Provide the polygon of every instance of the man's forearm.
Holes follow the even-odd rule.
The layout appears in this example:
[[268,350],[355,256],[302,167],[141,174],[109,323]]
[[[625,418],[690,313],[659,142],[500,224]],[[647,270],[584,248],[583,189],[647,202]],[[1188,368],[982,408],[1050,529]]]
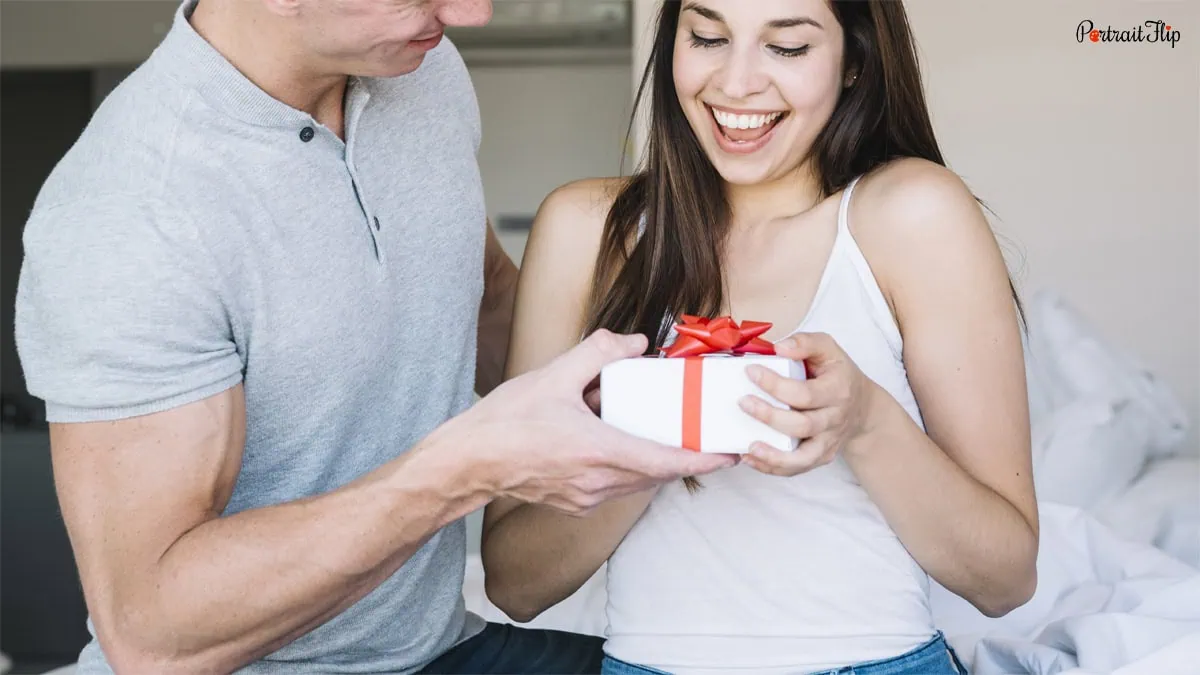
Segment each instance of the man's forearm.
[[231,671],[270,653],[336,616],[388,578],[442,527],[485,505],[489,497],[459,466],[447,464],[462,453],[438,451],[426,445],[335,492],[305,500],[252,510],[206,522],[177,540],[148,571],[119,579],[108,627],[98,625],[114,664],[134,672]]

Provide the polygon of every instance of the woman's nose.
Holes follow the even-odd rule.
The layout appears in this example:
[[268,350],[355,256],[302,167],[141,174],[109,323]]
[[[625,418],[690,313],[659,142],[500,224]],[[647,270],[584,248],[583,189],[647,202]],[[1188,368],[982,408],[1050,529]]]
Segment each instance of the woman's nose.
[[722,94],[732,101],[744,100],[763,91],[768,87],[769,79],[763,69],[762,56],[755,47],[728,50],[728,55],[717,74],[715,83]]

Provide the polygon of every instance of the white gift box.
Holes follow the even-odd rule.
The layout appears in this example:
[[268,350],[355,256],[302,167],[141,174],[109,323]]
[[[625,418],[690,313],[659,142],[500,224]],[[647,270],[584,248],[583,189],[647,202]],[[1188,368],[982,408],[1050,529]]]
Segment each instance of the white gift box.
[[748,395],[755,395],[772,405],[785,409],[789,407],[765,392],[750,380],[746,368],[755,363],[786,377],[804,380],[806,372],[802,363],[781,356],[709,354],[702,356],[683,358],[642,357],[621,360],[607,365],[601,371],[601,420],[632,435],[667,445],[708,453],[745,454],[756,440],[783,451],[795,450],[798,441],[756,419],[740,407],[739,400]]

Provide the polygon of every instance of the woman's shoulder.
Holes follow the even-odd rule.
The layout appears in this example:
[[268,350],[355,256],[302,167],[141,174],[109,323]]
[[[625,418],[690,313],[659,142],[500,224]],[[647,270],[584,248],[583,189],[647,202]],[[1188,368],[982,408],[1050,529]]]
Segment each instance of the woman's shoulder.
[[573,181],[560,186],[552,191],[543,201],[538,210],[531,229],[527,250],[536,253],[552,248],[554,256],[561,259],[565,256],[577,261],[593,261],[598,252],[609,212],[628,179],[616,178],[587,178]]
[[[855,240],[871,267],[893,311],[901,313],[905,299],[896,297],[899,289],[929,288],[933,276],[953,273],[947,266],[991,266],[1002,262],[998,244],[979,202],[961,177],[946,167],[924,159],[906,158],[891,162],[862,177],[853,192],[848,211],[848,220]],[[918,302],[921,298],[906,298]]]
[[[538,214],[554,222],[567,215],[570,222],[602,227],[612,206],[620,192],[628,183],[629,178],[611,177],[599,177],[574,180],[555,188],[543,201]],[[583,224],[578,220],[583,217]]]
[[945,166],[920,158],[905,158],[892,161],[863,176],[853,194],[852,207],[860,216],[855,218],[856,230],[869,237],[912,236],[920,237],[938,234],[937,230],[965,219],[976,221],[983,219],[982,210],[971,191],[960,176]]
[[626,180],[615,178],[586,178],[564,184],[555,189],[542,201],[532,224],[525,250],[524,259],[539,269],[557,270],[554,276],[561,274],[572,274],[579,270],[590,270],[598,254],[608,213]]
[[853,193],[848,214],[848,219],[855,238],[872,264],[876,263],[885,268],[920,268],[920,259],[927,257],[989,255],[996,241],[980,203],[961,177],[947,167],[923,159],[907,158],[891,162],[862,177]]

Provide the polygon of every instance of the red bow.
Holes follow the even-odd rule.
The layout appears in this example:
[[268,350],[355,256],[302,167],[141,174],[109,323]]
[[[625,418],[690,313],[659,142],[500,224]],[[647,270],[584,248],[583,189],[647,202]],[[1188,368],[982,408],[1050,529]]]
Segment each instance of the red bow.
[[759,337],[771,328],[773,324],[764,322],[744,321],[740,325],[728,316],[710,319],[685,314],[681,316],[683,322],[675,327],[679,336],[671,346],[660,350],[667,357],[689,357],[712,353],[752,354],[775,355],[773,344]]

